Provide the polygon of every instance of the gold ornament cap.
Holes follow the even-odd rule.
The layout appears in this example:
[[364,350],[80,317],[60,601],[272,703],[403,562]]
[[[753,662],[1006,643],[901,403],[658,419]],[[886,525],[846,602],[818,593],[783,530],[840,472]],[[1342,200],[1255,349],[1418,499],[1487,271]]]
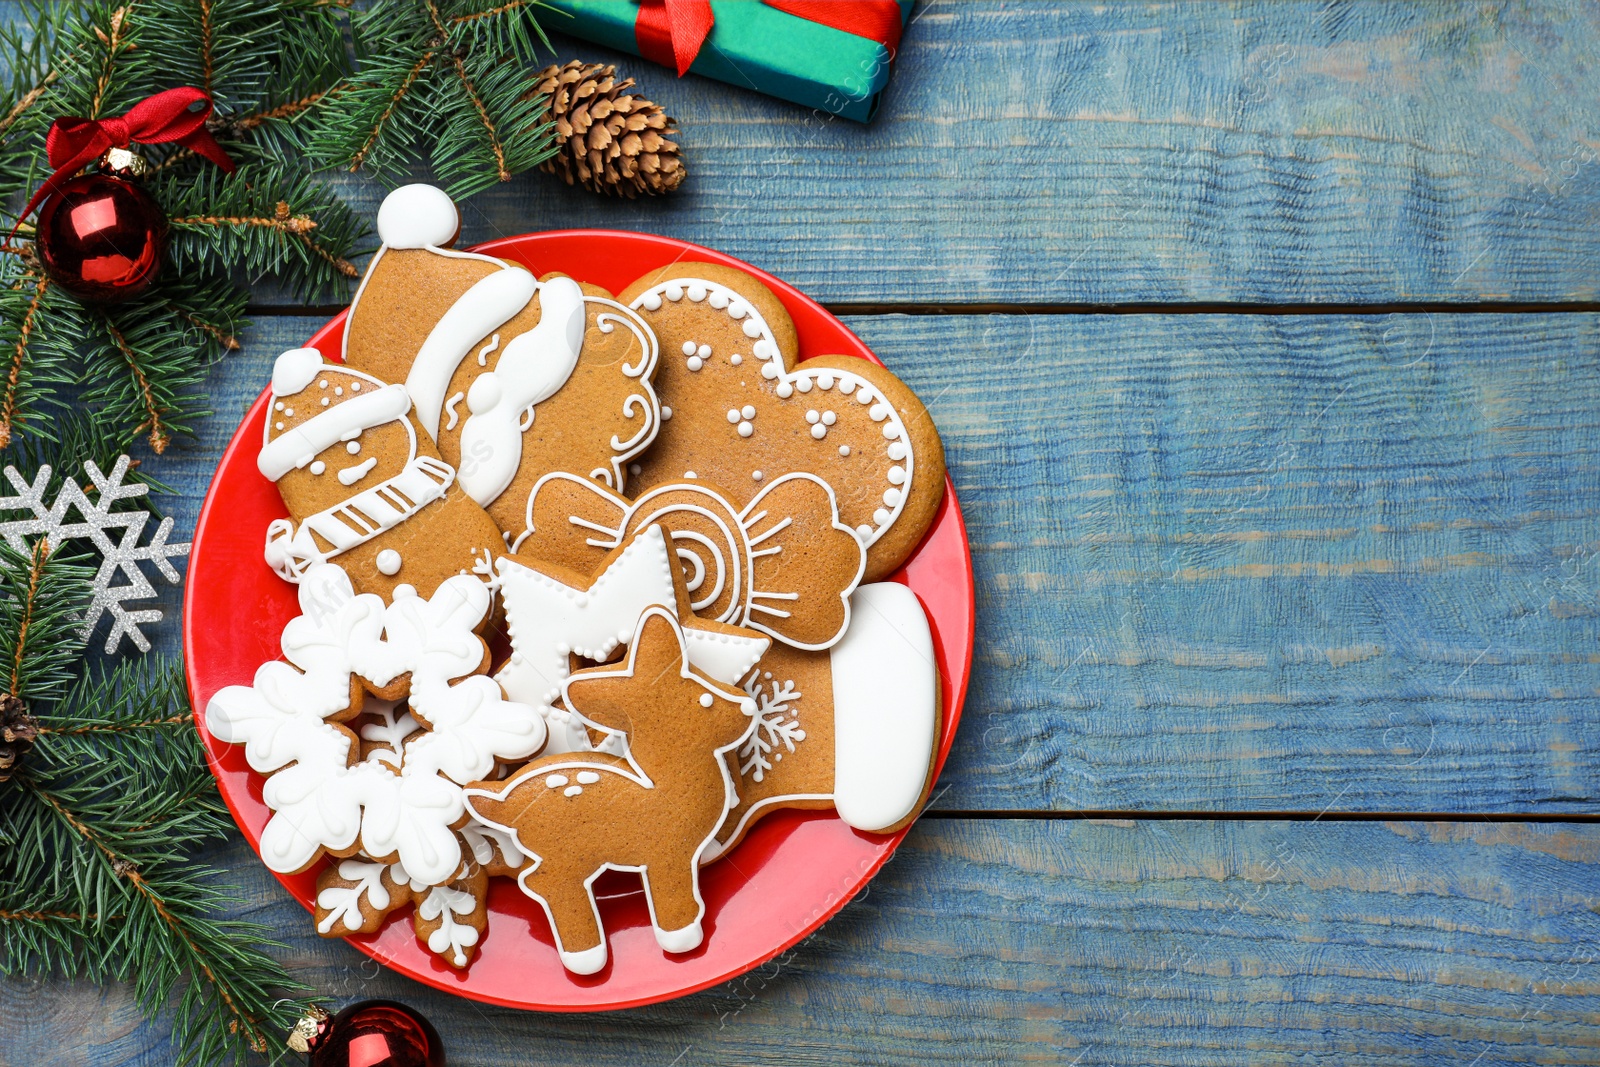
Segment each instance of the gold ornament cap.
[[286,1037],[286,1043],[291,1050],[300,1053],[309,1053],[322,1032],[330,1017],[329,1013],[314,1004],[308,1005],[304,1013]]
[[127,177],[142,178],[153,169],[144,157],[125,148],[111,148],[101,157],[100,164],[102,169]]

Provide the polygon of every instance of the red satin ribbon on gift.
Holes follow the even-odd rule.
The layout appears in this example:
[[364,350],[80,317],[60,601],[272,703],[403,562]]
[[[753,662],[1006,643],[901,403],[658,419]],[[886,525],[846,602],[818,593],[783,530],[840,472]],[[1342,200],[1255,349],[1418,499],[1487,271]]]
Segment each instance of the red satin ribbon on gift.
[[[72,176],[112,148],[124,148],[134,141],[149,144],[179,142],[231,174],[236,166],[204,125],[213,108],[210,98],[198,88],[179,87],[153,95],[133,106],[125,115],[96,120],[73,117],[57,118],[48,131],[46,142],[47,158],[54,172],[40,187],[19,217],[19,223]],[[189,110],[194,104],[204,102],[204,108]]]
[[[714,25],[714,17],[709,0],[641,0],[635,28],[636,39],[641,55],[653,62],[675,68],[680,78],[688,71]],[[897,50],[902,34],[901,9],[896,0],[763,0],[766,5],[800,18],[881,43],[889,50],[891,61]]]

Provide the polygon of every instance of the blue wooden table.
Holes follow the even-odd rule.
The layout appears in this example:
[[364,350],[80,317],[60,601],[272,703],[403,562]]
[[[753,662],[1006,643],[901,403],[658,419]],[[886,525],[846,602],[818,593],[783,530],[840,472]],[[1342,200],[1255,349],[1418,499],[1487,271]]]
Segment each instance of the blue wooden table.
[[[970,528],[979,595],[975,674],[960,733],[930,810],[871,888],[810,940],[745,979],[674,1003],[602,1016],[534,1016],[454,1000],[384,971],[342,943],[324,941],[241,842],[222,853],[258,919],[282,932],[296,975],[337,998],[392,996],[418,1005],[438,1024],[455,1065],[771,1063],[1358,1064],[1600,1063],[1600,648],[1600,12],[1593,5],[1280,3],[1231,6],[923,2],[878,119],[866,129],[557,37],[559,54],[619,61],[681,119],[692,179],[668,201],[613,204],[530,174],[467,203],[465,240],[580,225],[643,229],[711,245],[783,276],[831,307],[931,404]],[[0,1064],[168,1063],[167,1033],[142,1021],[127,989],[10,981],[0,985]],[[174,512],[191,525],[218,457],[279,351],[308,337],[330,310],[289,307],[262,288],[247,346],[211,376],[216,415],[157,472],[182,489]],[[352,183],[348,195],[373,210],[382,191]]]

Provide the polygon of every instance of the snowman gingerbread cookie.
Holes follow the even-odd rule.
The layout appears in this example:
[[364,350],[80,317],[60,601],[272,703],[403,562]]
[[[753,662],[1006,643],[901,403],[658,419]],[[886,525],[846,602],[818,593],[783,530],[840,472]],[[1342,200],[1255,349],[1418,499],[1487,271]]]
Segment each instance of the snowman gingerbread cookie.
[[370,264],[346,321],[344,362],[388,382],[404,383],[424,433],[459,474],[460,485],[509,533],[519,529],[527,495],[539,477],[553,470],[570,471],[622,492],[629,462],[649,445],[659,428],[660,408],[651,383],[659,360],[655,338],[641,318],[602,289],[555,273],[538,278],[518,264],[450,247],[460,226],[456,208],[445,193],[428,185],[409,185],[390,193],[379,210],[377,225],[383,245]]

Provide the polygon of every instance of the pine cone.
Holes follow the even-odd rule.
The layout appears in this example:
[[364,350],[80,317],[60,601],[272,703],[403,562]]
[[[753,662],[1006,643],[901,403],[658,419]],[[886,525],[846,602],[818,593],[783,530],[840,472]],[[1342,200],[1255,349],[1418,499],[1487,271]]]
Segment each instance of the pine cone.
[[0,783],[9,780],[38,736],[38,721],[28,714],[26,705],[21,699],[9,694],[0,695]]
[[686,175],[678,144],[670,138],[678,133],[676,122],[658,105],[640,96],[627,93],[635,84],[632,78],[616,81],[614,65],[573,62],[550,67],[538,74],[533,93],[549,96],[549,119],[555,124],[558,153],[541,166],[546,172],[560,175],[569,186],[580,183],[595,192],[629,197],[665,194],[679,187]]

